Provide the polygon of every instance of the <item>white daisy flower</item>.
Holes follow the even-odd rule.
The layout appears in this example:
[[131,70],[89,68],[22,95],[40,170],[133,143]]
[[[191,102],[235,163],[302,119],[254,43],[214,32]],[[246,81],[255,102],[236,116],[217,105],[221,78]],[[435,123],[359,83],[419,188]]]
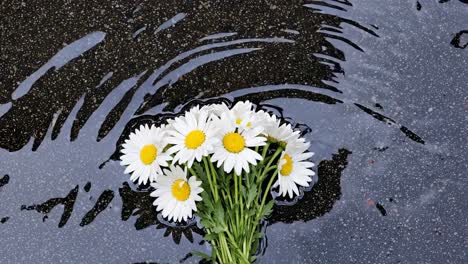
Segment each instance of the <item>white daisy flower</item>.
[[293,142],[299,139],[300,135],[300,131],[294,131],[289,123],[280,124],[280,119],[277,118],[276,115],[272,115],[266,120],[265,125],[265,129],[264,133],[267,137],[268,141],[282,145],[286,146],[287,142]]
[[191,110],[186,111],[186,115],[187,113],[191,113],[197,117],[199,116],[201,110],[203,111],[207,111],[204,109],[200,109],[200,107],[201,106],[198,105],[194,106],[191,108],[189,109]]
[[240,118],[236,118],[236,124],[239,128],[244,129],[250,129],[254,127],[261,127],[265,128],[267,126],[269,118],[269,114],[264,111],[260,110],[261,111],[253,112],[255,111],[249,112],[242,117]]
[[[173,123],[175,122],[174,119],[168,119],[167,118],[166,123],[160,125],[159,127],[162,133],[164,133],[164,138],[166,143],[168,143],[167,140],[167,138],[168,132],[173,130]],[[166,153],[170,155],[171,154],[166,152],[168,151],[165,151]],[[167,145],[166,144],[166,149],[167,149]]]
[[197,211],[196,202],[203,200],[199,194],[204,190],[200,187],[202,183],[201,181],[197,181],[195,176],[190,177],[187,181],[187,169],[183,170],[180,166],[175,166],[171,165],[169,169],[164,169],[164,175],[157,178],[156,182],[151,184],[156,190],[151,193],[150,196],[157,197],[153,204],[158,212],[162,210],[162,215],[170,221],[173,219],[177,222],[184,221],[192,217],[192,212]]
[[200,162],[203,156],[206,156],[212,153],[214,149],[214,145],[218,140],[215,136],[216,128],[209,118],[208,112],[197,108],[196,111],[189,111],[184,116],[176,118],[172,125],[173,129],[168,131],[169,137],[167,138],[167,142],[174,145],[167,151],[170,154],[176,153],[173,159],[173,163],[178,162],[181,164],[188,162],[188,166],[191,167],[195,159]]
[[218,118],[220,117],[222,113],[229,111],[229,109],[225,103],[222,103],[218,104],[213,104],[205,105],[200,109],[206,111],[210,114],[212,114],[218,117]]
[[149,181],[151,182],[156,180],[158,174],[162,174],[161,166],[168,166],[168,162],[172,157],[163,151],[167,144],[163,139],[165,134],[163,130],[152,125],[150,128],[147,124],[141,126],[129,135],[129,139],[126,139],[122,149],[121,164],[127,166],[124,173],[132,173],[130,180],[134,181],[138,180],[138,184],[145,184]]
[[254,108],[254,105],[249,101],[239,101],[232,107],[232,111],[233,111],[236,117],[240,117],[249,112],[253,112]]
[[[241,123],[245,123],[244,126],[245,126],[249,123],[251,116],[256,112],[252,111],[253,105],[248,101],[244,102],[239,102],[230,110],[225,103],[206,105],[202,107],[202,110],[205,110],[217,117],[220,118],[223,113],[230,113],[235,124],[239,127]],[[249,117],[249,120],[246,119]],[[251,123],[248,125],[251,126]]]
[[305,152],[308,148],[310,144],[309,143],[305,143],[300,140],[288,143],[280,158],[278,170],[278,178],[273,187],[279,186],[279,193],[283,196],[289,195],[290,198],[293,198],[293,193],[299,196],[299,191],[297,185],[307,187],[312,180],[311,177],[316,174],[310,169],[315,165],[311,162],[307,160],[315,153],[309,152]]
[[252,109],[254,109],[254,105],[251,102],[247,101],[241,101],[237,103],[236,103],[232,109],[231,108],[230,112],[233,116],[233,120],[234,120],[236,126],[243,129],[249,129],[253,127],[258,125],[253,121],[256,121],[254,117],[256,117],[256,112]]
[[252,147],[265,145],[266,138],[260,135],[263,129],[262,127],[254,127],[248,130],[238,130],[233,119],[233,116],[226,112],[221,114],[221,118],[214,121],[219,130],[216,136],[219,140],[219,142],[215,147],[214,153],[211,158],[212,163],[217,161],[217,168],[224,164],[224,168],[225,172],[230,173],[233,169],[237,175],[241,175],[242,171],[250,172],[249,164],[256,165],[258,160],[262,160],[261,155],[248,147]]
[[256,126],[265,126],[267,121],[270,116],[269,114],[262,110],[258,111],[254,111],[255,105],[248,101],[240,101],[233,106],[230,110],[225,103],[206,105],[200,109],[205,110],[217,117],[220,118],[222,113],[230,112],[232,116],[235,126],[244,129],[249,129]]
[[211,113],[218,117],[221,117],[221,114],[228,112],[232,117],[233,122],[236,127],[243,129],[251,129],[252,127],[261,126],[263,127],[269,116],[266,112],[262,111],[254,111],[254,106],[251,102],[247,101],[240,101],[233,106],[230,110],[224,103],[220,104],[211,105],[206,107]]
[[166,124],[161,125],[161,127],[167,130],[169,130],[173,128],[172,125],[175,121],[173,118],[169,118],[171,119],[166,119]]

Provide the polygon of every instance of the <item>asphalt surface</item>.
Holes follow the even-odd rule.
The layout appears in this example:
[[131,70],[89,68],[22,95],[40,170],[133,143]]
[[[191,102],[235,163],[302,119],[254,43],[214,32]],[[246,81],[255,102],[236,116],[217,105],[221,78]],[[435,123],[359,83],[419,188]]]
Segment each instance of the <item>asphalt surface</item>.
[[10,1],[0,3],[0,190],[0,263],[110,263],[197,263],[199,259],[189,254],[194,250],[209,252],[209,246],[202,241],[203,230],[193,221],[186,226],[172,226],[155,212],[146,187],[139,188],[129,181],[117,161],[120,144],[131,129],[143,122],[160,123],[165,117],[182,112],[193,104],[224,100],[228,102],[247,99],[295,123],[311,142],[317,174],[312,187],[305,190],[299,200],[279,201],[267,224],[258,263],[467,263],[468,111],[468,6],[465,1],[348,1],[175,1]]

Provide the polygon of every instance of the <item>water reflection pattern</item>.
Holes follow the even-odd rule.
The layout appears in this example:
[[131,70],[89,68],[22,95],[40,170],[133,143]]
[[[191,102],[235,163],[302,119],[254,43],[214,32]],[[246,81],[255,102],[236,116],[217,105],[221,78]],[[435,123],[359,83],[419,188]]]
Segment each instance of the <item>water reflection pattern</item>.
[[[394,129],[401,131],[402,135],[418,144],[425,144],[425,140],[395,118],[385,116],[380,105],[367,105],[350,99],[350,91],[337,88],[338,78],[346,73],[341,65],[346,59],[344,53],[332,41],[341,41],[358,52],[365,52],[356,40],[342,37],[346,26],[379,39],[378,26],[366,25],[346,18],[346,12],[354,6],[348,0],[306,1],[293,5],[288,1],[246,1],[241,5],[229,2],[200,4],[195,1],[143,1],[136,7],[125,2],[115,9],[107,3],[88,1],[84,7],[82,3],[70,3],[64,8],[89,10],[89,14],[81,14],[77,19],[71,18],[62,26],[50,26],[51,35],[38,37],[29,31],[18,29],[24,38],[35,39],[35,47],[29,50],[21,47],[26,56],[16,56],[18,35],[13,34],[12,25],[5,24],[5,32],[12,33],[2,51],[8,63],[0,68],[5,73],[0,75],[0,148],[16,159],[31,159],[31,166],[41,171],[43,164],[55,164],[51,153],[72,159],[85,156],[83,163],[76,164],[64,162],[62,169],[70,168],[71,172],[53,171],[47,180],[54,181],[56,177],[70,178],[70,181],[59,180],[61,195],[54,194],[47,197],[32,195],[34,199],[15,199],[31,202],[20,207],[22,211],[33,211],[43,214],[44,222],[55,207],[64,206],[58,225],[63,228],[75,214],[81,227],[89,225],[121,199],[121,220],[126,221],[135,220],[134,227],[138,230],[153,227],[166,229],[165,236],[171,235],[176,243],[180,243],[182,236],[193,242],[193,233],[202,234],[202,230],[192,223],[187,226],[170,226],[162,222],[152,207],[148,189],[138,189],[110,172],[122,140],[133,127],[144,121],[159,122],[164,116],[183,111],[195,103],[215,100],[249,100],[269,110],[281,112],[281,108],[266,102],[278,98],[296,98],[336,107],[351,107]],[[288,202],[276,205],[275,213],[267,223],[309,221],[330,211],[341,194],[340,178],[352,149],[336,149],[331,159],[320,161],[315,185],[291,206]],[[13,174],[6,170],[1,173],[10,173],[0,178],[0,192],[13,192],[15,181],[27,184],[20,173]],[[452,40],[446,40],[453,48],[466,49],[466,29],[455,34]],[[13,0],[2,13],[13,18],[17,16],[18,7]],[[90,206],[77,206],[94,191],[98,193]],[[80,164],[95,164],[96,166],[81,177]],[[33,14],[38,7],[28,3],[22,12]],[[102,171],[113,176],[113,181],[96,178]],[[9,224],[15,220],[3,215],[1,223]],[[306,125],[298,125],[306,133],[311,130]],[[38,183],[40,189],[47,183]]]

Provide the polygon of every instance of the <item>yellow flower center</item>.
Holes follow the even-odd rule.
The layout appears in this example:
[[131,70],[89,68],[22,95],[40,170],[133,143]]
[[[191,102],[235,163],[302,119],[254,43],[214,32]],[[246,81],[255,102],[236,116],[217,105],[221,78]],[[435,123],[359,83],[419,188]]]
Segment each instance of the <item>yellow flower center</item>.
[[173,184],[171,190],[174,197],[176,199],[179,201],[185,201],[189,198],[191,191],[189,184],[185,180],[177,179]]
[[293,162],[291,158],[288,154],[285,154],[283,158],[283,159],[287,162],[282,165],[280,172],[282,176],[289,176],[291,174],[293,167]]
[[187,135],[185,139],[185,146],[189,149],[195,149],[199,147],[204,143],[206,138],[204,132],[200,130],[194,130],[187,134]]
[[157,155],[157,149],[155,145],[153,144],[148,144],[150,145],[146,145],[141,149],[140,154],[140,158],[143,164],[148,165],[149,165],[156,159]]
[[[242,123],[242,119],[238,118],[236,120],[236,124],[239,125]],[[251,127],[252,125],[251,121],[250,123],[249,121],[246,125],[247,127]]]
[[234,132],[229,132],[231,133],[226,134],[223,139],[223,145],[225,149],[232,153],[238,153],[242,151],[245,147],[245,141],[243,137],[243,136],[238,133]]

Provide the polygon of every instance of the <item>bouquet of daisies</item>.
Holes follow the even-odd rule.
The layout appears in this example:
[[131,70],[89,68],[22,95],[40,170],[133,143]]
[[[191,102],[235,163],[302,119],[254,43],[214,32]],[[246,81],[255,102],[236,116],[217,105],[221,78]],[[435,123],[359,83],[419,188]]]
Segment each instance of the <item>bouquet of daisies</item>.
[[224,103],[193,107],[183,115],[169,120],[160,127],[142,125],[132,133],[122,146],[121,164],[127,166],[124,173],[131,173],[131,180],[143,184],[150,183],[155,189],[150,195],[156,198],[154,202],[155,209],[162,212],[162,216],[170,221],[180,222],[192,219],[195,211],[206,233],[204,239],[210,242],[212,246],[211,256],[201,254],[214,262],[223,263],[253,263],[262,236],[261,227],[262,220],[272,212],[274,201],[269,195],[271,188],[278,188],[279,195],[293,197],[300,194],[298,186],[308,186],[314,173],[311,169],[314,164],[308,160],[314,154],[307,151],[310,144],[300,137],[300,131],[294,131],[291,125],[273,115],[261,110],[256,111],[253,103],[247,102],[239,102],[230,108]]

